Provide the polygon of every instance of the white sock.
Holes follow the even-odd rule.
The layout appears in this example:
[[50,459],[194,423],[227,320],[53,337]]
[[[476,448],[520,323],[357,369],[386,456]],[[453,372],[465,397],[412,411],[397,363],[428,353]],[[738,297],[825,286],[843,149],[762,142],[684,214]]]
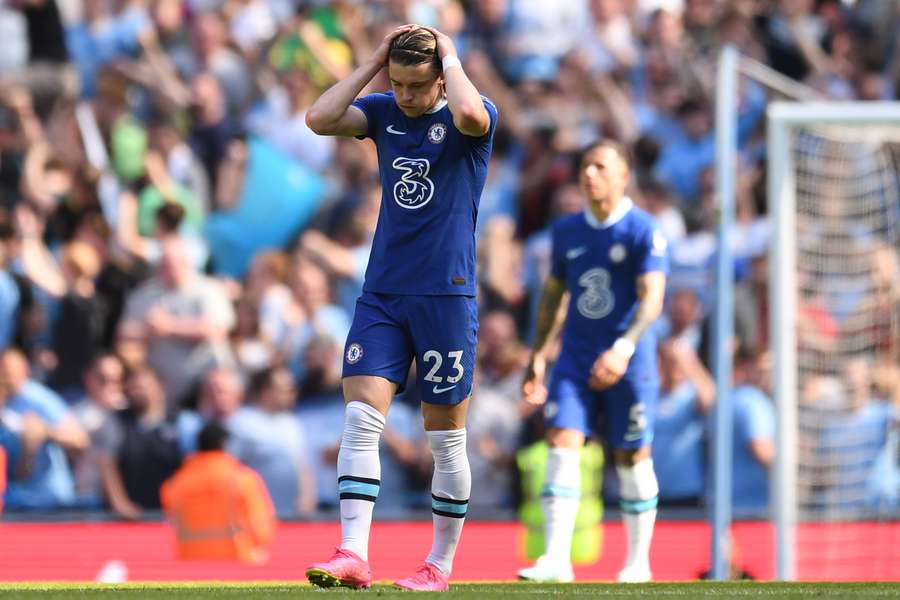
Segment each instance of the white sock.
[[632,467],[617,465],[621,496],[620,505],[623,512],[623,518],[628,534],[628,551],[625,567],[649,568],[649,552],[657,510],[659,488],[651,459],[646,459],[637,463]]
[[373,407],[360,401],[353,401],[346,404],[344,426],[337,464],[342,533],[341,548],[352,551],[364,560],[368,560],[368,543],[374,505],[380,486],[379,440],[385,425],[385,417]]
[[541,492],[541,502],[544,514],[545,548],[543,556],[557,564],[569,564],[571,560],[571,550],[576,518],[580,502],[581,490],[580,449],[560,448],[550,448],[544,485]]
[[461,534],[471,489],[471,473],[466,451],[466,429],[426,432],[434,459],[434,471],[432,483],[433,525],[434,529],[433,546],[425,561],[440,569],[447,576],[451,574],[453,560]]

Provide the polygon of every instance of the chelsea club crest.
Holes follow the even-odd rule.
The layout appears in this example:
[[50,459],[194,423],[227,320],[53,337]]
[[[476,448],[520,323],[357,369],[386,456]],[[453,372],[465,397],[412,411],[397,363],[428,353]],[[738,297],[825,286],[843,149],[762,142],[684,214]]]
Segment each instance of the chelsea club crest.
[[447,128],[445,124],[441,123],[434,123],[429,129],[427,135],[429,141],[435,144],[441,143],[444,139],[447,132]]
[[362,347],[359,343],[355,343],[350,344],[346,352],[346,361],[350,364],[354,364],[358,362],[362,358],[364,353]]

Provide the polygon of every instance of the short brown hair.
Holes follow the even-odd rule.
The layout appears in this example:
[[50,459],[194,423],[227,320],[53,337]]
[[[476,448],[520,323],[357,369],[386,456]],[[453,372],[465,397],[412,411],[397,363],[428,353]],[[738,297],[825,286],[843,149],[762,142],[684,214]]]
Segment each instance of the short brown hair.
[[576,166],[579,171],[582,167],[584,160],[589,153],[598,148],[609,148],[615,151],[623,160],[630,171],[632,168],[633,163],[630,150],[626,145],[612,138],[602,138],[591,143],[582,149],[577,158]]
[[408,31],[396,37],[391,44],[389,54],[389,61],[400,65],[409,66],[431,63],[432,69],[438,73],[442,71],[441,61],[438,56],[436,38],[429,30],[419,27]]

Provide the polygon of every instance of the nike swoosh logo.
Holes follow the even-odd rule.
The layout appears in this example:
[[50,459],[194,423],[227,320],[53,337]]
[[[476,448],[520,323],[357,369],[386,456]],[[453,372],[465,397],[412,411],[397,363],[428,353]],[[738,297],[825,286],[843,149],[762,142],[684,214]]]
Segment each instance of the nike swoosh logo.
[[434,394],[439,394],[444,393],[457,387],[456,383],[455,385],[450,386],[445,388],[441,388],[436,385],[434,386],[432,390]]
[[393,128],[393,125],[389,125],[386,129],[387,132],[392,134],[399,135],[404,135],[408,132],[403,131],[400,131]]
[[587,248],[582,246],[577,248],[571,249],[566,253],[566,258],[569,260],[573,260],[577,258],[586,252]]

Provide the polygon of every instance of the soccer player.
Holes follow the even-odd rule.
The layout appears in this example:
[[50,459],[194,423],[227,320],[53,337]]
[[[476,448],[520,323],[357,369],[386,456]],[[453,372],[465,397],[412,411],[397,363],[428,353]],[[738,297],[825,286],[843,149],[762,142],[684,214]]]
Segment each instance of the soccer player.
[[[650,581],[649,549],[656,512],[658,489],[651,458],[654,411],[659,389],[654,339],[644,333],[662,311],[667,266],[665,241],[651,216],[635,206],[625,194],[630,168],[627,150],[617,142],[605,140],[587,146],[579,160],[579,184],[588,201],[585,211],[562,218],[553,226],[552,269],[541,300],[532,356],[523,386],[525,401],[543,405],[550,450],[542,496],[545,525],[545,551],[534,566],[518,571],[521,580],[570,582],[574,577],[569,556],[580,492],[580,450],[602,416],[604,427],[602,433],[612,450],[620,484],[621,506],[628,535],[627,562],[619,574],[620,582]],[[558,309],[567,290],[571,297],[562,334],[562,347],[547,390],[543,383],[548,343]]]
[[[382,202],[362,295],[358,300],[344,354],[343,381],[345,422],[337,464],[342,534],[341,544],[329,561],[309,566],[305,575],[317,586],[369,587],[372,577],[367,558],[372,512],[380,487],[379,441],[392,398],[403,386],[412,360],[416,360],[418,383],[422,392],[424,425],[435,463],[432,486],[434,535],[432,548],[423,565],[412,575],[395,583],[406,590],[445,591],[468,503],[472,479],[466,453],[466,413],[472,385],[478,322],[475,298],[475,223],[498,116],[495,106],[479,94],[462,69],[451,38],[434,29],[405,24],[386,36],[371,59],[324,93],[307,112],[307,123],[317,134],[368,137],[376,143],[382,189]],[[387,66],[392,91],[355,98],[382,67]]]

